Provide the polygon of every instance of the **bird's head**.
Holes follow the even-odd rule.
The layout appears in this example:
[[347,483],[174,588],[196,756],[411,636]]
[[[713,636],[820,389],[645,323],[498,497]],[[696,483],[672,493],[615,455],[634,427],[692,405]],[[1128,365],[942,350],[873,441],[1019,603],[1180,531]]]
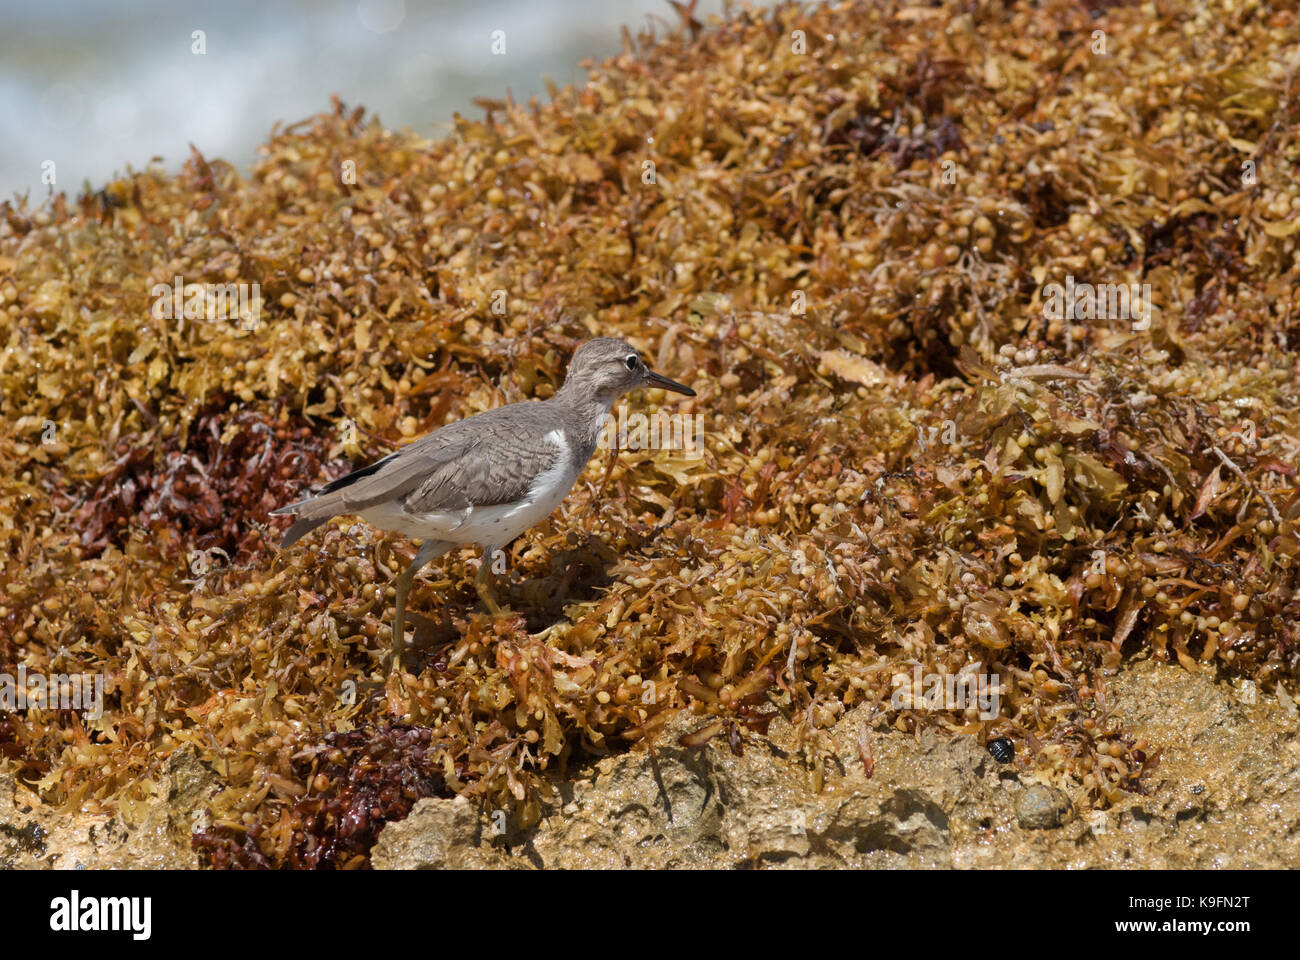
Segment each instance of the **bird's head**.
[[573,354],[562,390],[567,395],[578,397],[593,397],[607,406],[629,391],[640,388],[658,387],[691,397],[696,395],[694,390],[649,369],[638,351],[627,343],[615,338],[597,338],[582,344]]

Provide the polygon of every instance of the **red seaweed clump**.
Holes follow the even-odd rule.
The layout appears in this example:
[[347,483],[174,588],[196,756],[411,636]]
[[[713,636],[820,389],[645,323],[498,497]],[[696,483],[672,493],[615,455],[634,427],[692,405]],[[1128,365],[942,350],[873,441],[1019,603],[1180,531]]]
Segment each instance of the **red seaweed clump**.
[[437,751],[431,751],[429,729],[398,725],[385,725],[360,731],[327,734],[316,744],[295,753],[294,768],[308,788],[308,794],[290,807],[278,823],[270,826],[257,823],[245,830],[219,824],[194,833],[193,846],[207,864],[219,868],[270,868],[277,865],[313,869],[346,869],[368,867],[368,853],[385,823],[404,819],[416,801],[424,797],[453,795],[447,788]]
[[[330,438],[299,417],[273,416],[220,402],[196,417],[183,439],[176,433],[164,439],[153,433],[120,438],[116,447],[117,458],[83,496],[65,496],[61,502],[77,502],[72,525],[79,533],[84,558],[99,556],[107,546],[124,547],[132,529],[191,550],[221,550],[235,563],[238,555],[259,549],[264,543],[259,525],[266,525],[270,511],[294,498],[313,481],[329,477],[321,472],[329,458]],[[342,472],[342,464],[329,463],[335,475]]]

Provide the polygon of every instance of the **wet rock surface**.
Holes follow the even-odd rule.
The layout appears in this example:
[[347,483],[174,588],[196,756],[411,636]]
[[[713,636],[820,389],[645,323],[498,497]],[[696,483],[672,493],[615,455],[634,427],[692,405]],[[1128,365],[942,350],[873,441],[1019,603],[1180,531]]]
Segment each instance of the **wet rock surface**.
[[189,844],[192,830],[206,821],[203,801],[207,799],[216,776],[199,762],[192,748],[185,747],[174,752],[166,761],[160,783],[166,799],[153,804],[138,804],[131,810],[135,818],[63,813],[41,803],[32,791],[10,776],[0,776],[0,869],[197,869],[199,863]]
[[[1148,796],[1126,794],[1108,810],[1092,809],[1078,784],[1039,782],[1032,760],[999,765],[975,737],[901,734],[861,711],[849,713],[831,732],[842,747],[820,793],[812,791],[809,773],[794,755],[793,730],[774,723],[767,742],[752,736],[737,758],[721,737],[694,751],[679,745],[676,738],[700,725],[700,720],[680,716],[658,741],[653,758],[645,749],[599,761],[561,785],[563,800],[531,831],[508,826],[504,836],[493,836],[490,813],[482,813],[483,832],[469,844],[497,855],[479,863],[516,867],[637,867],[1074,868],[1131,865],[1147,867],[1284,867],[1300,859],[1300,790],[1300,722],[1275,698],[1261,695],[1255,704],[1241,704],[1238,689],[1174,667],[1148,662],[1127,667],[1111,683],[1118,714],[1164,751]],[[385,828],[375,866],[426,866],[429,836],[410,821]],[[875,763],[868,779],[856,743],[868,728]]]

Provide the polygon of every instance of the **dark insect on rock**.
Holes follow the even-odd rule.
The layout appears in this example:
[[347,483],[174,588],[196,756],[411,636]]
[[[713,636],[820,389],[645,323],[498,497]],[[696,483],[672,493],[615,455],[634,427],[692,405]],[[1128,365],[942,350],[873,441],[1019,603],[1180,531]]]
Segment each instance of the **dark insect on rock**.
[[1005,737],[1000,737],[991,741],[986,745],[988,751],[998,763],[1005,764],[1014,761],[1015,751],[1014,746],[1011,740]]

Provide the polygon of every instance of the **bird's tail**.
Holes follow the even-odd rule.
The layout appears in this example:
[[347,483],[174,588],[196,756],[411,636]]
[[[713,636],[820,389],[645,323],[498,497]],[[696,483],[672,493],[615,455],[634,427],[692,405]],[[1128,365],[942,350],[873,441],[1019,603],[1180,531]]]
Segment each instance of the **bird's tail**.
[[296,521],[286,532],[280,544],[280,549],[286,549],[320,526],[327,522],[341,511],[330,508],[336,506],[328,501],[333,498],[326,496],[311,497],[271,511],[271,516],[294,516]]
[[289,528],[280,544],[281,549],[286,549],[315,529],[328,521],[329,517],[313,519],[299,519]]
[[294,516],[296,521],[286,533],[281,543],[281,549],[287,548],[335,516],[355,512],[355,504],[349,503],[347,490],[359,481],[374,474],[393,459],[396,454],[391,454],[377,462],[329,483],[316,495],[271,511],[272,516]]

